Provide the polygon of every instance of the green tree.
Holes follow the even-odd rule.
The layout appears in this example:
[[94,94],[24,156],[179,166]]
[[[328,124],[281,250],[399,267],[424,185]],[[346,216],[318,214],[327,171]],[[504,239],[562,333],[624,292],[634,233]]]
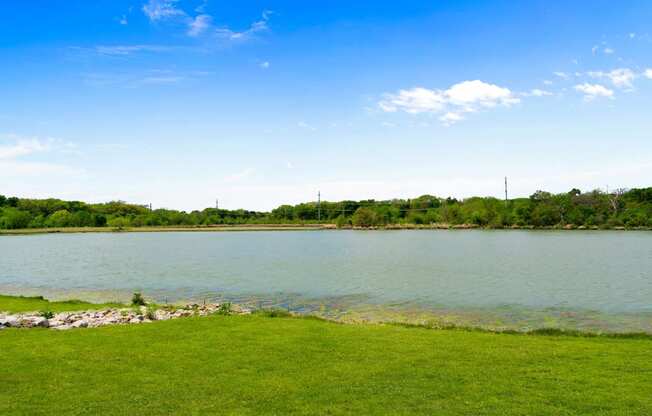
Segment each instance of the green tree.
[[378,217],[375,211],[364,207],[359,207],[353,215],[352,220],[353,225],[359,227],[369,227],[377,225],[378,221]]

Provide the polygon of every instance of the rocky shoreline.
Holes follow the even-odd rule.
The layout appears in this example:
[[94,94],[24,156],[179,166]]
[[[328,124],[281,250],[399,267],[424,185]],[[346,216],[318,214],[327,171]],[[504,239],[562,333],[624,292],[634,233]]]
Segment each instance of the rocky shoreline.
[[0,329],[11,328],[48,328],[58,330],[67,330],[77,328],[91,328],[109,325],[130,324],[139,324],[197,316],[207,316],[215,314],[230,315],[242,315],[251,313],[250,309],[227,303],[221,304],[215,303],[206,305],[190,304],[182,306],[175,306],[149,307],[145,306],[71,312],[48,313],[40,312],[32,312],[12,314],[0,312]]

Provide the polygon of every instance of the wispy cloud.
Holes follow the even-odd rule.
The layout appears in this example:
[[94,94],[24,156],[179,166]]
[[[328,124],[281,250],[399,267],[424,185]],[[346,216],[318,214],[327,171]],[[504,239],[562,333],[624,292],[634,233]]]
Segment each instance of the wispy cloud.
[[201,71],[178,72],[171,70],[152,69],[148,71],[132,73],[86,73],[82,74],[83,82],[87,85],[95,87],[114,86],[119,86],[129,88],[151,85],[171,85],[180,83],[186,81],[193,81],[212,74],[213,72]]
[[20,157],[36,153],[50,150],[53,139],[49,139],[44,141],[37,138],[24,138],[13,135],[7,135],[5,141],[8,143],[0,144],[0,160],[14,159]]
[[59,139],[51,138],[41,139],[37,137],[24,137],[13,134],[9,134],[0,136],[0,174],[4,177],[15,177],[23,175],[64,174],[70,174],[79,173],[80,171],[64,165],[56,164],[45,162],[27,161],[22,159],[39,154],[43,154],[55,151],[62,153],[69,153],[75,150],[74,144]]
[[417,87],[391,94],[385,94],[383,99],[378,104],[379,108],[386,112],[405,112],[411,114],[432,113],[430,114],[444,113],[440,120],[446,125],[450,125],[464,119],[463,114],[472,113],[500,106],[508,107],[521,101],[510,89],[478,80],[460,82],[445,90],[429,89],[421,87]]
[[607,79],[611,81],[613,85],[619,88],[625,88],[629,89],[633,88],[632,82],[636,79],[638,75],[632,70],[628,68],[619,68],[607,72],[603,71],[590,71],[586,74],[593,78],[603,79]]
[[555,95],[551,92],[546,90],[538,89],[533,89],[528,92],[520,94],[527,97],[539,97],[550,96]]
[[211,35],[221,40],[242,41],[251,38],[256,33],[268,30],[268,21],[273,12],[268,10],[263,11],[259,20],[253,22],[247,29],[240,31],[233,30],[227,26],[223,26],[219,27],[214,24],[214,17],[206,12],[206,1],[199,5],[195,10],[199,14],[194,17],[190,14],[178,7],[179,0],[149,0],[142,8],[144,14],[148,17],[150,21],[155,23],[168,20],[181,22],[187,26],[186,35],[193,37],[197,37],[201,35]]
[[186,13],[182,10],[176,7],[177,0],[149,0],[142,8],[143,12],[150,20],[154,22],[180,16],[186,16]]
[[649,79],[652,79],[652,68],[648,69],[646,69],[644,73],[645,77]]
[[264,69],[268,69],[270,67],[270,63],[268,61],[264,61],[259,64],[260,68]]
[[597,55],[600,53],[602,53],[606,55],[610,55],[615,53],[617,51],[611,47],[607,46],[607,42],[602,42],[601,44],[597,44],[592,47],[591,50],[592,55]]
[[599,97],[613,98],[614,92],[600,84],[595,84],[585,83],[583,84],[579,84],[574,87],[575,90],[584,94],[584,101],[591,101]]
[[143,78],[138,81],[142,84],[153,84],[158,85],[175,84],[182,81],[186,78],[182,76],[148,76]]
[[317,129],[317,128],[303,121],[301,121],[297,123],[297,126],[303,129],[309,130],[312,131],[316,131]]
[[194,37],[198,36],[208,30],[212,25],[212,20],[213,22],[212,16],[205,14],[201,14],[190,20],[188,31],[188,35]]
[[245,40],[250,38],[257,33],[265,31],[269,29],[268,24],[269,18],[273,12],[265,10],[261,15],[261,19],[252,23],[249,28],[243,31],[234,31],[226,27],[222,27],[215,29],[215,34],[219,37],[217,38],[232,40]]
[[139,45],[99,45],[94,47],[95,52],[101,55],[110,56],[125,56],[140,52],[163,52],[170,51],[172,48],[168,46],[158,45],[152,45],[143,44]]

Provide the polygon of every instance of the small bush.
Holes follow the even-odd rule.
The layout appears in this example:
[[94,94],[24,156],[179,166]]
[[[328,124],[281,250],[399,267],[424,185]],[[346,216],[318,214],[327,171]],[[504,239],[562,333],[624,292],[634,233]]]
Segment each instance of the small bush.
[[145,315],[146,318],[150,320],[154,320],[156,319],[156,315],[155,313],[157,309],[157,308],[152,305],[148,305],[147,308]]
[[132,305],[137,306],[145,306],[148,304],[147,303],[141,293],[137,292],[133,294],[132,301]]
[[230,302],[223,302],[219,307],[217,311],[217,314],[222,315],[230,315],[232,312],[232,306]]
[[258,315],[272,318],[283,317],[292,317],[292,315],[289,311],[282,309],[274,308],[272,309],[267,309],[259,310],[255,312]]
[[40,311],[39,314],[40,316],[46,319],[51,319],[54,317],[54,313],[52,311],[48,310],[42,310],[44,311]]

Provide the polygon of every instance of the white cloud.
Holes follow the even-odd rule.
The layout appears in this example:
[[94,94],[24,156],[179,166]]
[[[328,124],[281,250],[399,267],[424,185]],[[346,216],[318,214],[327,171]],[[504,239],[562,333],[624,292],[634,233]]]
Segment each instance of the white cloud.
[[126,15],[121,15],[123,16],[119,19],[119,23],[122,25],[127,25],[128,23],[128,21]]
[[485,83],[478,80],[472,81],[465,81],[454,85],[445,92],[451,103],[466,107],[479,105],[479,106],[491,108],[500,104],[508,106],[520,102],[512,93],[509,89],[492,84]]
[[621,88],[626,88],[630,89],[634,87],[633,86],[632,82],[636,79],[637,75],[629,68],[619,68],[608,72],[600,71],[589,71],[588,74],[591,77],[600,79],[605,78],[610,80],[616,87]]
[[268,10],[263,11],[260,19],[252,23],[248,29],[241,31],[235,31],[227,27],[215,27],[212,16],[203,12],[206,10],[206,0],[194,10],[199,14],[193,17],[181,9],[176,6],[179,0],[149,0],[142,9],[146,16],[153,22],[168,20],[178,21],[188,26],[186,33],[188,36],[195,37],[205,33],[210,33],[220,39],[224,39],[233,41],[238,40],[244,40],[250,38],[256,33],[268,30],[268,21],[273,12]]
[[54,140],[43,141],[36,138],[20,138],[13,135],[9,135],[10,141],[12,143],[6,144],[0,144],[0,160],[14,159],[23,156],[29,155],[35,153],[47,151],[51,148],[51,142]]
[[158,45],[148,45],[142,44],[144,45],[101,45],[95,46],[94,50],[100,55],[113,56],[126,56],[134,53],[143,52],[162,52],[170,50],[170,47]]
[[74,144],[53,138],[41,139],[35,137],[27,138],[11,134],[0,137],[0,176],[5,178],[14,177],[18,178],[24,176],[56,174],[74,174],[82,172],[67,166],[52,163],[28,161],[21,160],[22,158],[53,151],[57,151],[63,153],[70,153],[74,148]]
[[570,75],[564,72],[558,71],[552,73],[554,74],[554,75],[562,79],[567,80],[570,78]]
[[187,35],[194,37],[199,35],[206,31],[212,24],[212,16],[205,14],[201,14],[194,18],[190,18],[188,28]]
[[545,97],[553,95],[555,95],[549,91],[543,90],[538,88],[534,88],[528,92],[521,93],[522,96],[527,97]]
[[603,86],[598,84],[593,84],[586,83],[582,84],[579,84],[574,87],[575,90],[584,94],[584,101],[590,101],[597,97],[602,97],[613,98],[613,91]]
[[143,84],[158,85],[175,84],[185,79],[184,77],[171,75],[169,76],[149,76],[145,77],[138,81],[139,83]]
[[385,99],[378,103],[380,108],[387,112],[395,112],[401,110],[413,114],[429,112],[440,112],[446,107],[446,99],[444,95],[441,91],[417,87],[409,90],[401,90],[396,94],[386,94]]
[[552,96],[553,94],[551,92],[539,89],[533,89],[528,93],[526,94],[529,96],[539,97],[548,96]]
[[544,85],[548,85],[548,86],[553,84],[553,81],[549,80],[544,80],[543,83]]
[[648,69],[646,69],[644,73],[645,77],[649,79],[652,79],[652,68]]
[[286,167],[289,169],[294,169],[294,165],[289,161],[287,162],[286,163]]
[[615,53],[615,50],[611,48],[607,47],[603,49],[603,52],[606,54],[611,54]]
[[297,123],[297,126],[301,128],[313,131],[314,131],[318,130],[313,126],[303,121],[301,121]]
[[464,118],[460,113],[452,112],[447,112],[447,113],[440,117],[439,120],[443,122],[445,126],[450,126],[464,119]]
[[185,12],[175,6],[178,0],[149,0],[142,8],[145,15],[152,21],[156,21],[181,16],[186,16]]
[[235,31],[225,27],[216,29],[215,33],[218,37],[218,38],[230,40],[245,40],[249,38],[256,33],[268,30],[268,25],[267,23],[272,12],[265,9],[262,14],[261,19],[251,24],[249,28],[241,32]]
[[385,94],[383,99],[377,104],[384,112],[396,112],[401,111],[412,114],[431,113],[446,113],[439,119],[445,124],[449,125],[462,119],[462,113],[470,113],[495,107],[499,105],[508,107],[521,101],[509,89],[477,80],[465,81],[455,84],[446,90],[434,90],[418,87],[407,90],[402,90],[394,94]]
[[260,67],[264,69],[268,69],[270,67],[270,63],[268,61],[264,61],[259,64]]

